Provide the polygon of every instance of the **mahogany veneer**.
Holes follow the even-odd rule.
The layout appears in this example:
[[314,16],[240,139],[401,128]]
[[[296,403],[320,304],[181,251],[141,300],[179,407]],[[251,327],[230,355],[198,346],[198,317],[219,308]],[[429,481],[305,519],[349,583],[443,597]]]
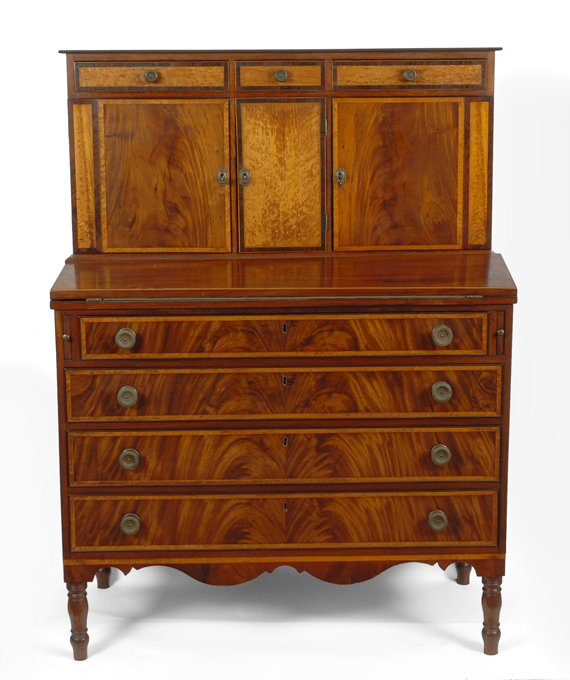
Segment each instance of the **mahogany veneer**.
[[512,314],[517,291],[502,257],[490,251],[493,126],[494,48],[466,50],[67,52],[74,250],[50,293],[56,317],[64,569],[75,659],[87,658],[87,583],[96,577],[99,588],[109,588],[111,571],[166,564],[208,584],[239,584],[285,564],[338,584],[364,581],[395,565],[412,561],[458,567],[458,583],[467,584],[471,567],[483,579],[484,651],[497,654],[506,543],[506,507]]

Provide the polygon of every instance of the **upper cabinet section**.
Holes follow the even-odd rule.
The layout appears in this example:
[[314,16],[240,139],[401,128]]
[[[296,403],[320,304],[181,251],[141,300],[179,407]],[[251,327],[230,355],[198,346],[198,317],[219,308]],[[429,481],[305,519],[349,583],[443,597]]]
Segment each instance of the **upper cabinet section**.
[[489,249],[491,245],[491,215],[494,48],[482,49],[219,52],[73,52],[67,53],[75,253],[92,254],[153,253],[244,254],[319,251],[440,250]]

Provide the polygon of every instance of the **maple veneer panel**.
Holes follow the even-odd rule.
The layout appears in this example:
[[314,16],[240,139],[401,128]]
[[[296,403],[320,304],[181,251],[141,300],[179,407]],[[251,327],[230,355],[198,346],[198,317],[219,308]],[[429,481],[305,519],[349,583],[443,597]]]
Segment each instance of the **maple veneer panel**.
[[240,251],[271,250],[322,249],[324,242],[323,210],[324,188],[323,101],[315,100],[276,101],[249,101],[238,101],[238,119],[239,169],[248,169],[251,173],[251,183],[247,186],[240,186]]
[[334,185],[334,241],[336,250],[368,250],[388,248],[462,248],[463,192],[463,145],[464,105],[462,99],[440,98],[409,99],[361,99],[333,100],[333,167],[346,169],[347,179],[344,185]]
[[115,252],[182,251],[230,252],[230,186],[218,186],[216,173],[221,168],[229,169],[229,105],[227,100],[153,100],[102,100],[99,111],[101,165],[103,250]]

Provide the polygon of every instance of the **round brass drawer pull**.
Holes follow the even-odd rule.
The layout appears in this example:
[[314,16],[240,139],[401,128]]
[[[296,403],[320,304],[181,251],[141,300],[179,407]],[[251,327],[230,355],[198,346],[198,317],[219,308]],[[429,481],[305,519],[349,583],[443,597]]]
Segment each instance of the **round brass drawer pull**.
[[453,331],[448,326],[444,325],[438,325],[432,329],[432,338],[435,344],[439,346],[446,346],[450,344],[453,340]]
[[444,512],[440,510],[431,511],[428,517],[428,526],[435,532],[440,532],[446,529],[448,525],[448,519]]
[[141,527],[141,520],[136,514],[132,513],[128,513],[123,516],[120,523],[120,528],[123,533],[129,536],[134,535],[138,533]]
[[284,70],[280,69],[275,72],[275,78],[277,81],[282,82],[286,81],[288,77],[288,73]]
[[432,385],[431,389],[431,393],[434,400],[440,403],[444,403],[450,400],[453,395],[453,391],[451,386],[447,382],[439,381]]
[[150,69],[152,70],[148,70],[145,74],[145,79],[149,82],[154,82],[158,79],[158,75],[159,75],[157,71]]
[[135,345],[137,337],[136,332],[129,328],[122,328],[116,333],[115,338],[115,342],[117,346],[121,349],[131,349]]
[[117,399],[120,405],[124,407],[129,407],[133,406],[137,403],[138,399],[138,393],[135,387],[126,385],[120,388],[117,395]]
[[418,75],[416,70],[409,68],[411,69],[406,69],[403,73],[403,78],[407,81],[411,82],[416,80]]
[[140,461],[140,455],[136,449],[132,448],[128,448],[123,450],[119,456],[119,463],[121,467],[125,470],[133,470],[139,465]]
[[439,444],[432,447],[431,452],[431,458],[434,464],[440,466],[446,465],[451,461],[452,455],[450,450],[446,445]]

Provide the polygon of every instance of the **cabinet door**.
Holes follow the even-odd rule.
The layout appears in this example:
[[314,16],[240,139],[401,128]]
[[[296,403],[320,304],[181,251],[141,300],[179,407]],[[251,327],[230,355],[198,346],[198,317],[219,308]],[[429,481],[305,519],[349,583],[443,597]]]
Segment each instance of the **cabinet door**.
[[227,100],[104,100],[99,103],[99,129],[101,176],[101,225],[102,247],[103,251],[192,251],[227,252],[231,250],[230,235],[230,187],[219,185],[217,172],[221,169],[230,170],[229,143],[229,109]]
[[239,190],[240,216],[240,251],[318,250],[324,248],[324,101],[303,99],[282,101],[243,100],[238,102],[238,130],[240,186]]
[[[461,98],[411,98],[405,99],[338,99],[333,101],[334,222],[334,242],[336,250],[366,250],[396,248],[461,248],[463,227],[464,105]],[[345,176],[339,176],[338,168],[344,170]]]

